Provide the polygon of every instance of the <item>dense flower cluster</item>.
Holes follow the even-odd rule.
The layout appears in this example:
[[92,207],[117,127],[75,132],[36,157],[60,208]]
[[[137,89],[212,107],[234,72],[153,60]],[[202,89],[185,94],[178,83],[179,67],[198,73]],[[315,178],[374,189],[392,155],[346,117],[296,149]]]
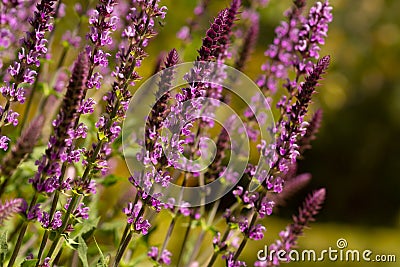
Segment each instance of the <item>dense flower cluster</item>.
[[310,72],[313,66],[313,61],[310,59],[319,59],[319,55],[320,45],[323,45],[327,36],[328,29],[328,25],[332,20],[331,7],[328,0],[323,3],[318,2],[312,7],[307,18],[302,15],[306,2],[300,0],[294,2],[293,8],[287,11],[286,15],[289,21],[282,22],[275,30],[276,37],[273,42],[265,52],[265,55],[270,59],[262,66],[262,70],[266,73],[261,76],[258,80],[258,85],[268,91],[276,92],[279,80],[285,82],[288,77],[291,68],[297,69],[297,78],[285,87],[296,87],[296,83],[300,75]]
[[117,4],[116,1],[105,1],[103,0],[97,5],[95,10],[93,10],[91,15],[89,19],[90,28],[90,32],[87,34],[87,38],[91,41],[92,45],[87,45],[86,50],[90,59],[90,65],[89,76],[87,82],[87,87],[90,89],[96,87],[98,90],[101,86],[102,75],[98,72],[92,72],[96,66],[107,67],[108,65],[108,58],[110,55],[110,53],[103,51],[102,47],[110,46],[113,42],[111,35],[117,28],[118,17],[112,15],[114,10],[114,6]]
[[257,81],[258,86],[266,90],[273,92],[277,91],[278,81],[286,79],[288,75],[289,68],[293,66],[296,57],[295,54],[295,45],[297,44],[299,37],[298,35],[300,26],[305,20],[302,14],[305,5],[305,1],[294,1],[294,6],[285,13],[289,21],[282,21],[280,25],[275,30],[275,37],[273,42],[265,52],[265,55],[270,59],[262,67],[262,71],[265,72]]
[[74,154],[72,149],[71,151],[71,142],[67,142],[69,138],[76,139],[83,136],[86,131],[81,132],[78,127],[78,134],[74,129],[78,119],[78,110],[86,91],[85,85],[88,74],[88,57],[84,54],[80,54],[74,66],[72,74],[62,106],[61,106],[56,119],[52,122],[54,129],[54,133],[50,138],[47,150],[40,160],[37,161],[38,171],[33,179],[29,180],[38,192],[44,192],[51,193],[58,189],[62,180],[61,162],[70,161],[68,162],[74,161]]
[[11,63],[7,70],[8,75],[0,88],[0,92],[6,100],[5,106],[0,106],[0,149],[8,150],[8,143],[11,139],[6,136],[1,134],[1,132],[4,126],[9,125],[17,126],[19,114],[11,109],[11,104],[15,102],[23,103],[25,102],[26,84],[30,85],[34,83],[37,73],[34,68],[40,67],[40,58],[44,56],[47,52],[47,41],[45,37],[46,32],[51,31],[53,27],[51,23],[51,19],[54,13],[53,5],[54,1],[50,0],[44,0],[37,4],[34,18],[29,22],[32,26],[32,30],[26,33],[25,37],[22,41],[23,46],[21,48],[18,53],[18,59]]
[[5,59],[11,59],[16,55],[13,55],[11,48],[15,48],[12,46],[16,43],[23,33],[29,30],[29,24],[21,23],[28,20],[31,13],[33,13],[35,7],[34,4],[35,1],[8,1],[3,4],[1,11],[1,18],[0,22],[1,26],[1,30],[0,47],[1,47],[0,52],[1,57],[0,60],[0,68],[2,68],[5,62]]
[[[148,47],[166,16],[167,7],[160,5],[159,0],[99,0],[96,4],[84,6],[78,3],[73,10],[56,0],[40,0],[30,20],[30,29],[23,25],[18,29],[18,20],[25,19],[36,1],[3,1],[0,8],[0,75],[3,80],[0,91],[4,98],[0,107],[0,196],[11,194],[10,201],[0,202],[0,225],[17,213],[22,219],[12,238],[13,249],[7,260],[10,267],[19,261],[34,266],[76,265],[78,258],[84,266],[109,266],[109,259],[105,257],[93,234],[97,228],[105,227],[119,243],[111,259],[113,267],[122,263],[140,265],[142,260],[151,261],[155,266],[192,263],[212,266],[219,257],[230,267],[247,266],[240,256],[249,241],[263,240],[267,227],[262,220],[273,213],[274,209],[310,180],[310,174],[297,174],[297,162],[315,137],[322,120],[322,113],[319,109],[309,120],[309,107],[317,87],[330,62],[330,56],[320,57],[320,46],[324,44],[332,17],[330,2],[317,2],[305,17],[305,0],[295,0],[293,6],[286,14],[288,20],[276,27],[274,40],[265,53],[268,59],[257,82],[263,90],[249,97],[248,107],[240,107],[239,116],[229,114],[220,128],[216,118],[220,106],[230,104],[235,95],[221,85],[229,80],[236,86],[242,86],[236,77],[229,77],[226,62],[232,63],[237,70],[245,70],[256,45],[259,31],[260,10],[268,4],[268,0],[246,1],[232,0],[230,5],[218,13],[204,33],[193,66],[183,74],[183,84],[174,89],[180,58],[186,58],[189,42],[197,36],[193,33],[201,30],[200,20],[209,8],[209,0],[199,0],[192,17],[177,35],[183,49],[160,53],[154,71],[162,71],[156,83],[155,104],[145,118],[144,136],[129,135],[135,145],[128,152],[138,163],[128,180],[134,187],[118,200],[115,208],[99,218],[97,203],[108,193],[105,189],[122,178],[112,172],[120,165],[117,159],[125,148],[122,140],[122,130],[133,93],[132,89],[143,76],[138,71],[147,55]],[[318,212],[325,198],[325,189],[320,189],[307,198],[290,226],[283,231],[272,247],[289,251]],[[228,195],[233,200],[217,200],[208,206],[193,207],[182,193],[177,199],[166,195],[172,184],[181,188],[214,184],[234,184]],[[232,154],[241,160],[246,153],[234,153],[245,145],[236,136],[246,136],[260,158],[259,163],[245,162],[243,175],[228,169]],[[49,56],[55,30],[59,30],[58,21],[71,9],[78,20],[74,28],[61,32],[62,48],[58,60]],[[153,244],[151,237],[159,221],[153,217],[162,211],[172,216],[163,243]],[[269,116],[263,112],[273,105],[272,95],[280,87],[286,89],[276,105],[278,120],[270,126],[267,122]],[[180,251],[170,249],[177,225],[183,221],[186,228]],[[132,241],[139,242],[147,248],[146,259],[131,259]],[[212,234],[213,252],[205,257],[198,257],[207,234]],[[215,141],[215,153],[209,164],[203,168],[200,164],[211,140]],[[117,218],[121,208],[126,217],[124,231],[114,230],[121,225],[107,224],[108,219]],[[26,102],[26,93],[30,93],[23,123],[19,123],[20,116],[14,109],[14,104]],[[71,68],[67,59],[69,47],[80,50]],[[88,249],[89,242],[95,243],[99,252],[93,261],[87,260],[93,249]],[[26,31],[19,47],[12,32]],[[200,188],[199,192],[203,204],[209,191]],[[268,142],[261,134],[267,130],[273,139]],[[33,188],[32,198],[19,198]],[[196,236],[195,243],[188,247],[189,236]],[[34,91],[39,101],[31,107]],[[0,264],[4,264],[4,252],[0,251]],[[77,257],[66,257],[71,248]],[[24,249],[29,238],[33,248]],[[260,186],[253,190],[249,186],[254,183]],[[267,264],[278,265],[277,258]],[[24,178],[32,185],[27,189]],[[30,119],[30,124],[25,127],[25,119]],[[244,121],[239,127],[236,118]],[[216,222],[219,217],[225,224]],[[17,141],[10,147],[10,140]]]
[[[265,156],[266,161],[260,164],[267,164],[270,169],[268,173],[264,172],[259,173],[257,170],[261,165],[257,166],[249,172],[250,176],[254,176],[262,185],[266,191],[256,192],[250,192],[239,186],[232,192],[244,206],[244,209],[249,209],[253,211],[252,215],[243,217],[240,211],[234,212],[228,209],[224,216],[225,216],[228,226],[227,233],[238,228],[244,237],[238,250],[233,255],[233,259],[231,253],[225,245],[225,240],[221,240],[222,247],[219,247],[217,251],[214,255],[227,251],[224,257],[231,260],[231,262],[227,261],[231,266],[235,266],[237,258],[240,254],[248,239],[258,240],[263,238],[263,232],[265,229],[262,225],[256,224],[257,217],[264,217],[271,214],[275,203],[272,198],[267,196],[267,192],[274,194],[279,194],[283,192],[285,181],[290,181],[296,162],[300,155],[300,146],[312,136],[314,131],[313,128],[318,126],[319,114],[312,121],[313,125],[311,129],[305,119],[312,96],[315,92],[318,83],[328,66],[331,58],[327,56],[319,60],[313,67],[311,71],[305,79],[305,81],[300,84],[300,88],[289,97],[284,95],[277,105],[281,112],[281,116],[273,130],[276,141],[269,145],[263,140],[258,147],[260,153]],[[215,260],[213,256],[210,262],[211,264]],[[318,211],[319,204],[315,207]],[[297,100],[291,100],[293,96]],[[251,118],[250,113],[247,117]]]

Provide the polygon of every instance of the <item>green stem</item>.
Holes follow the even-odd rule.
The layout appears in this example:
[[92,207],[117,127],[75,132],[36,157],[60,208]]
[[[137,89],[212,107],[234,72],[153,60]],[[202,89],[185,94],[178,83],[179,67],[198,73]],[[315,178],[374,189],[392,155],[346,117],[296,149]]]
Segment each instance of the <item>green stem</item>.
[[241,243],[240,244],[240,245],[234,256],[234,257],[235,262],[243,250],[246,244],[247,244],[248,238],[249,237],[244,237]]
[[79,195],[76,194],[75,193],[70,202],[67,210],[65,214],[63,219],[63,223],[59,231],[57,231],[56,235],[47,255],[47,257],[52,257],[55,250],[58,244],[62,234],[63,234],[68,226],[70,219],[71,214],[72,214],[75,209],[76,206],[79,201]]
[[129,233],[123,242],[121,248],[118,252],[116,256],[115,260],[113,264],[113,267],[115,267],[119,266],[119,264],[126,249],[132,238],[133,232],[134,231],[130,230]]
[[38,254],[38,260],[35,266],[37,267],[39,264],[41,260],[41,257],[43,253],[43,251],[47,243],[47,241],[49,234],[49,230],[46,229],[41,242],[40,248]]
[[59,261],[63,251],[63,247],[61,247],[55,258],[53,262],[53,266],[57,266],[58,265],[58,261]]
[[[118,247],[117,251],[116,256],[119,254],[122,247],[122,245],[124,242],[127,236],[131,226],[131,224],[127,223],[124,230],[123,235],[121,237]],[[136,205],[138,202],[139,198],[139,194],[136,194],[135,198],[133,202],[134,204],[132,205]]]
[[[234,260],[237,260],[244,248],[247,243],[248,239],[248,237],[249,236],[245,235],[239,247],[234,256]],[[258,216],[256,212],[254,212],[252,216],[251,222],[250,223],[248,227],[248,229],[251,229],[254,225],[257,219],[257,215]]]
[[183,253],[183,251],[185,247],[186,243],[188,239],[189,233],[190,233],[193,219],[191,215],[190,217],[189,222],[187,227],[185,233],[182,245],[181,246],[178,258],[178,261],[177,266],[179,267],[182,259]]
[[[216,260],[218,256],[223,250],[214,250],[214,252],[207,266],[207,267],[211,267],[214,263]],[[220,244],[224,243],[227,239],[229,235],[230,231],[229,225],[225,231],[224,235],[221,240],[220,243]]]
[[0,184],[0,198],[5,191],[5,189],[8,183],[9,179],[9,177],[5,177],[4,181]]
[[[117,252],[113,266],[118,266],[121,259],[130,241],[131,241],[132,235],[134,232],[135,231],[131,228],[136,224],[138,218],[139,218],[143,215],[144,211],[145,211],[143,207],[142,207],[137,215],[133,223],[127,225],[128,229],[126,230],[129,231],[129,232],[125,238],[121,238],[121,242],[119,248]],[[124,234],[126,234],[125,232],[124,230]]]
[[14,266],[15,261],[17,257],[19,251],[21,247],[23,239],[27,229],[28,225],[28,221],[24,221],[20,229],[19,235],[16,243],[14,249],[13,253],[8,264],[8,267],[10,267]]
[[159,251],[157,258],[157,262],[159,261],[163,252],[166,247],[168,242],[170,239],[171,235],[176,223],[177,217],[178,219],[177,214],[175,214],[170,224],[165,238],[162,246],[160,250]]
[[61,68],[65,61],[68,50],[69,50],[69,46],[65,46],[67,47],[64,47],[62,52],[58,63],[56,68],[57,70]]
[[209,227],[210,226],[212,225],[217,211],[220,203],[220,200],[217,200],[217,201],[213,203],[213,205],[212,209],[209,214],[208,221],[207,219],[206,227],[202,229],[199,236],[197,240],[194,248],[191,255],[189,262],[190,263],[194,261],[200,249],[201,245],[202,242]]
[[[29,221],[25,220],[21,226],[16,244],[14,248],[13,253],[9,262],[8,267],[12,267],[15,262],[16,259],[22,244],[23,239],[27,229]],[[38,198],[38,193],[36,190],[35,193],[27,210],[27,214],[30,212],[36,203]]]
[[26,122],[32,106],[33,98],[34,98],[37,86],[40,76],[42,68],[42,65],[40,65],[37,72],[37,75],[31,90],[31,94],[29,96],[27,104],[25,107],[24,114],[21,122],[19,126],[19,135],[20,135],[24,127]]
[[0,115],[0,135],[2,130],[2,129],[5,124],[4,119],[7,117],[8,111],[10,107],[11,103],[9,99],[8,98],[5,106],[1,114]]
[[21,220],[15,228],[8,237],[8,241],[11,242],[13,242],[14,238],[15,239],[18,232],[24,222],[24,221]]
[[219,253],[215,253],[214,251],[214,254],[213,254],[211,259],[207,266],[208,267],[212,267],[217,258]]
[[119,254],[120,248],[121,250],[122,245],[128,234],[129,230],[131,226],[131,224],[127,223],[124,230],[123,235],[121,237],[118,247],[116,255]]
[[[39,263],[40,263],[43,252],[47,243],[47,241],[49,236],[49,232],[47,229],[43,236],[38,254],[38,261],[36,265],[37,267]],[[54,195],[53,199],[52,204],[49,215],[49,222],[51,222],[53,218],[54,214],[56,210],[57,205],[60,193],[58,190],[57,190]]]

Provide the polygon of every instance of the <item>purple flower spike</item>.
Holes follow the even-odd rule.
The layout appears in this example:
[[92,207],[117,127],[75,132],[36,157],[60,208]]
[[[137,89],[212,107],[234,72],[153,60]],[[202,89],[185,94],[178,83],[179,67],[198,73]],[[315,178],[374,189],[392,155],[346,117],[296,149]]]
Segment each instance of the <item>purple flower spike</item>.
[[[18,102],[23,103],[25,100],[24,93],[27,86],[22,83],[33,84],[36,78],[37,72],[31,68],[40,67],[40,60],[47,52],[47,41],[45,38],[45,34],[54,28],[50,22],[54,13],[54,0],[41,0],[36,6],[36,10],[33,18],[29,21],[32,26],[31,30],[26,32],[26,36],[22,40],[22,47],[18,54],[18,58],[15,62],[11,63],[7,70],[10,77],[5,80],[4,85],[0,90],[7,102],[4,108],[0,106],[0,134],[3,126],[10,124],[17,125],[18,123],[18,114],[10,110],[12,102]],[[0,147],[4,150],[4,140],[3,140]]]
[[295,44],[295,49],[301,53],[303,60],[304,61],[300,62],[298,67],[300,71],[304,71],[309,72],[312,68],[312,63],[309,58],[319,59],[320,44],[321,45],[325,44],[325,39],[327,36],[329,23],[332,22],[333,17],[331,12],[333,8],[329,5],[329,1],[325,1],[324,3],[318,2],[310,9],[309,15],[307,19],[307,22],[303,24],[302,28],[299,33],[299,39],[296,45]]
[[118,17],[113,15],[114,9],[117,2],[114,0],[109,1],[100,1],[95,10],[92,10],[89,20],[90,27],[90,31],[87,35],[87,38],[93,45],[85,47],[90,61],[90,77],[88,77],[87,86],[90,89],[96,87],[98,90],[101,86],[101,81],[104,77],[98,72],[93,72],[94,68],[98,66],[108,67],[108,58],[110,54],[102,50],[105,47],[109,47],[113,44],[112,34],[117,28]]
[[[41,160],[37,160],[38,171],[33,179],[30,180],[38,191],[44,191],[50,193],[57,189],[59,185],[58,179],[61,174],[61,167],[59,163],[60,160],[66,160],[66,158],[71,130],[75,127],[79,115],[78,111],[86,90],[85,84],[88,74],[88,59],[85,53],[81,53],[75,63],[65,97],[62,103],[56,119],[53,121],[54,133],[51,137],[46,151]],[[58,183],[51,183],[51,185],[57,184],[57,187],[51,186],[50,183],[45,181],[45,177],[51,177]]]
[[214,61],[221,58],[226,56],[226,52],[232,26],[237,14],[241,3],[240,0],[233,0],[231,4],[230,8],[222,10],[214,20],[210,27],[207,31],[201,47],[199,51],[199,55],[196,61]]
[[304,1],[296,1],[291,9],[286,12],[287,21],[282,21],[280,25],[275,30],[275,37],[272,44],[271,43],[265,53],[265,54],[269,59],[261,68],[264,73],[257,81],[257,85],[264,90],[274,93],[277,91],[278,81],[287,79],[288,74],[288,70],[296,61],[297,57],[294,52],[295,51],[294,47],[298,41],[298,35],[299,29],[298,29],[304,20],[302,14],[304,7]]
[[18,199],[14,199],[7,201],[5,201],[4,204],[0,201],[0,225],[3,225],[4,221],[11,217],[12,215],[21,211],[23,201],[24,200],[16,198]]
[[305,82],[301,83],[300,87],[295,96],[297,100],[294,104],[288,103],[285,96],[282,98],[280,106],[283,114],[283,119],[279,121],[275,129],[276,135],[276,142],[268,147],[260,146],[260,152],[265,155],[269,155],[269,162],[271,170],[265,182],[265,187],[269,190],[279,193],[283,190],[284,179],[296,161],[300,154],[299,149],[299,143],[302,137],[306,134],[306,130],[304,117],[306,116],[311,99],[322,76],[329,65],[330,61],[330,57],[326,56],[319,60],[309,75],[305,78]]
[[[235,62],[235,68],[239,70],[243,70],[244,67],[257,42],[259,31],[259,15],[256,13],[248,12],[247,16],[249,17],[250,25],[243,40],[243,44],[241,48],[240,49],[239,54]],[[243,13],[244,17],[245,13]]]
[[[326,192],[325,189],[319,189],[307,197],[303,203],[302,207],[298,209],[300,214],[293,216],[293,223],[286,227],[286,230],[279,233],[280,239],[269,246],[269,249],[277,251],[282,250],[287,252],[286,256],[297,244],[298,237],[302,235],[304,230],[309,224],[310,222],[314,221],[315,216],[317,215],[325,199]],[[280,266],[280,261],[275,254],[272,259],[268,259],[268,261],[258,262],[256,266]]]

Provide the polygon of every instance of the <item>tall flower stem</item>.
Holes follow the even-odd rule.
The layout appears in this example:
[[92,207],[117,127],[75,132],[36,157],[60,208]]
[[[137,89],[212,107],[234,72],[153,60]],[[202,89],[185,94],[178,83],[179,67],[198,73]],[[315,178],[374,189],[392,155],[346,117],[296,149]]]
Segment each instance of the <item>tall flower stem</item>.
[[130,230],[127,235],[125,239],[123,241],[121,245],[121,247],[116,256],[115,260],[113,264],[113,267],[115,267],[119,266],[119,264],[125,251],[131,240],[133,235],[133,231],[131,230]]
[[[128,234],[130,230],[131,224],[127,223],[124,230],[120,240],[120,243],[119,243],[116,255],[118,255],[120,250],[122,247],[122,245],[128,235]],[[133,203],[133,205],[137,204],[137,203],[139,199],[139,194],[136,194],[135,199]]]
[[161,248],[157,257],[157,261],[159,261],[163,251],[164,251],[172,234],[172,232],[176,224],[176,222],[178,218],[178,214],[175,214],[168,228],[167,233]]
[[118,266],[121,260],[124,253],[130,242],[135,231],[131,228],[135,225],[137,219],[144,213],[144,208],[142,207],[139,212],[137,217],[136,217],[135,221],[130,224],[128,222],[126,229],[127,231],[125,232],[124,230],[125,237],[121,238],[120,246],[119,247],[114,261],[113,266],[114,267]]
[[[85,74],[85,83],[83,84],[84,88],[82,96],[83,101],[86,97],[87,91],[89,88],[89,82],[93,74],[95,67],[100,64],[95,62],[95,57],[101,52],[99,48],[112,41],[108,41],[103,44],[100,40],[102,34],[106,35],[112,31],[110,30],[115,30],[114,21],[115,23],[114,17],[106,22],[107,18],[112,15],[114,2],[110,1],[106,3],[104,2],[96,6],[96,9],[98,16],[93,15],[91,18],[91,24],[95,24],[92,29],[96,28],[98,31],[96,38],[89,38],[92,42],[92,47],[88,46],[90,50],[90,54],[88,70]],[[102,147],[102,141],[97,144],[97,145],[92,157],[89,160],[82,178],[84,182],[94,167],[93,165]],[[52,199],[52,206],[49,215],[49,220],[51,221],[56,211],[60,193],[57,189]],[[41,248],[38,255],[39,261],[40,262],[42,253],[48,239],[48,234],[45,234],[42,239]],[[65,161],[61,168],[58,184],[62,184],[67,165]],[[65,47],[58,64],[57,68],[61,66],[67,52],[69,50]],[[78,113],[75,121],[72,127],[75,131],[79,124],[80,114]],[[78,24],[75,29],[75,33],[79,29],[82,20],[80,16]],[[46,103],[48,99],[47,97],[42,103]],[[107,58],[102,60],[107,61]],[[107,64],[103,62],[101,64]]]
[[128,235],[130,228],[131,225],[128,223],[127,223],[124,229],[124,231],[121,237],[118,247],[116,255],[117,253],[118,255],[120,248],[121,250],[122,245],[124,241]]
[[213,206],[210,212],[207,220],[206,227],[202,229],[199,235],[193,250],[191,254],[191,256],[189,260],[189,263],[193,262],[195,259],[196,258],[201,246],[201,244],[209,227],[212,225],[220,203],[220,200],[217,200],[217,201],[213,203]]
[[23,129],[25,124],[28,118],[28,117],[35,93],[36,92],[37,84],[40,78],[40,75],[42,67],[40,66],[38,70],[38,75],[37,73],[36,79],[32,87],[32,89],[26,105],[25,108],[24,114],[21,122],[19,126],[19,134]]
[[[248,241],[248,236],[245,235],[242,240],[234,256],[234,260],[237,260],[240,255],[245,247]],[[251,229],[254,225],[256,221],[258,216],[257,212],[253,212],[251,222],[249,224],[248,228]]]
[[[30,94],[28,100],[27,104],[26,104],[23,117],[21,122],[19,126],[19,131],[20,133],[23,129],[30,113],[30,111],[34,97],[35,94],[37,90],[37,85],[39,81],[42,71],[44,65],[40,65],[37,71],[37,75]],[[54,35],[56,24],[57,23],[53,23],[53,28],[49,35],[48,39],[48,43],[52,43]],[[59,0],[55,9],[54,16],[54,20],[56,20],[58,15],[59,10],[62,2],[62,0]]]
[[[26,218],[25,220],[22,224],[19,230],[19,235],[9,262],[8,265],[8,267],[10,267],[14,266],[15,261],[17,257],[22,244],[23,239],[27,229],[29,222]],[[36,190],[35,193],[27,210],[27,212],[31,210],[36,203],[38,197],[38,193]]]
[[[69,223],[71,214],[73,213],[76,207],[80,202],[80,198],[78,194],[74,194],[68,207],[67,211],[64,216],[63,221],[63,223],[59,231],[58,230],[56,236],[54,239],[49,251],[47,255],[47,257],[52,257],[55,249],[57,246],[61,236],[63,234],[67,227]],[[82,181],[87,181],[85,180],[90,179],[89,174],[92,169],[93,169],[95,160],[96,160],[97,156],[99,153],[102,146],[103,142],[101,139],[97,144],[96,148],[92,156],[88,161],[87,167],[85,169],[84,173],[82,177]],[[53,205],[58,202],[53,201]]]
[[[37,86],[42,72],[43,67],[42,63],[38,69],[36,78],[31,90],[31,92],[29,96],[28,101],[25,107],[24,114],[24,115],[21,122],[19,126],[19,132],[21,132],[22,131],[29,116],[30,112],[30,111],[34,97],[37,90]],[[53,40],[56,26],[57,22],[53,23],[53,28],[49,35],[48,39],[48,43],[51,44]],[[55,6],[54,16],[53,17],[56,22],[56,18],[57,19],[60,7],[62,3],[62,0],[58,0],[56,8]],[[48,46],[51,47],[51,45]]]
[[[207,263],[207,267],[209,267],[213,266],[214,262],[216,261],[218,256],[221,252],[222,251],[216,251],[214,250],[213,254],[208,264]],[[221,240],[220,243],[224,243],[227,239],[229,235],[230,231],[229,225],[225,231],[224,235]]]
[[74,194],[69,205],[64,217],[62,225],[56,235],[47,255],[47,257],[53,258],[52,257],[55,250],[58,245],[62,233],[64,233],[69,224],[70,218],[77,205],[79,201],[80,195],[76,194]]
[[190,232],[191,232],[193,219],[192,216],[189,216],[189,220],[188,225],[186,228],[185,233],[181,247],[179,253],[177,265],[179,267],[183,257],[183,252],[185,248],[186,243],[187,243]]
[[[49,235],[49,230],[45,230],[45,232],[42,238],[41,244],[39,250],[37,258],[38,258],[37,267],[39,263],[40,263],[43,252],[46,246]],[[53,197],[51,209],[49,215],[49,221],[51,222],[53,218],[55,210],[56,210],[60,192],[57,189]]]
[[23,238],[27,229],[28,225],[28,221],[24,221],[20,228],[19,233],[19,235],[16,243],[14,249],[13,253],[8,264],[8,267],[10,267],[14,266],[15,261],[22,244]]
[[[55,129],[55,140],[54,144],[48,146],[45,153],[46,156],[42,157],[46,160],[42,165],[40,170],[31,181],[35,189],[35,193],[26,212],[28,215],[36,204],[39,194],[42,189],[43,180],[45,179],[52,160],[50,160],[50,155],[55,155],[55,160],[59,160],[58,156],[65,147],[65,142],[67,131],[73,125],[77,109],[80,102],[83,89],[82,86],[86,78],[85,73],[87,70],[86,66],[87,64],[87,58],[85,54],[80,54],[77,61],[74,66],[73,72],[63,104],[60,109],[59,114],[63,119],[59,121],[59,127]],[[22,239],[25,234],[27,225],[21,228],[18,240]],[[14,261],[20,248],[17,244],[13,252]]]

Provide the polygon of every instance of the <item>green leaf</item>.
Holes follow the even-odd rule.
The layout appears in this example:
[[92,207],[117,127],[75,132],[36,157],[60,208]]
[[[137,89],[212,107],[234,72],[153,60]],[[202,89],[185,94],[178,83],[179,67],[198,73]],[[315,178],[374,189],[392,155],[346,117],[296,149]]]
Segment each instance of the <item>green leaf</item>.
[[57,236],[57,232],[53,230],[50,230],[49,239],[52,241],[54,241],[56,236]]
[[44,96],[48,96],[50,95],[52,91],[48,83],[40,82],[38,82],[37,86],[38,90],[44,94]]
[[96,217],[98,218],[86,220],[83,222],[83,226],[81,230],[81,236],[86,239],[90,237],[93,233],[97,227],[98,223],[99,223],[100,217]]
[[83,267],[89,267],[88,261],[87,258],[87,254],[88,248],[84,239],[80,236],[78,238],[79,245],[78,243],[78,255],[83,265]]
[[21,265],[21,267],[35,267],[37,262],[38,262],[38,259],[31,259],[27,260],[24,260]]
[[118,182],[118,181],[123,179],[123,178],[113,174],[111,174],[107,176],[100,182],[103,186],[108,187],[109,187],[113,185]]
[[96,265],[96,267],[107,267],[108,265],[109,258],[107,259],[105,258],[103,253],[100,248],[94,236],[93,239],[100,255],[100,257]]
[[102,131],[98,133],[98,139],[103,141],[106,142],[108,141],[108,139],[104,132]]
[[74,250],[77,250],[79,247],[79,240],[77,241],[74,239],[65,237],[66,242],[67,246]]

